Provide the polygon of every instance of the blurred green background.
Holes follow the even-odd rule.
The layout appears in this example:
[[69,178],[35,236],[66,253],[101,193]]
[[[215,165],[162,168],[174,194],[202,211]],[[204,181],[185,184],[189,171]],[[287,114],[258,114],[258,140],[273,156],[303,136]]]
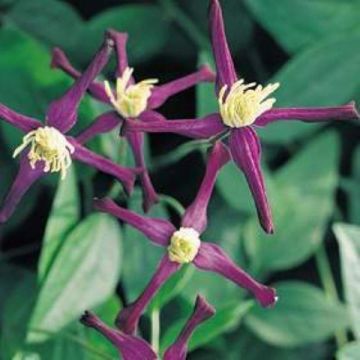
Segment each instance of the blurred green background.
[[[193,272],[191,268],[185,268],[165,286],[149,309],[141,324],[141,334],[149,340],[151,333],[151,315],[161,309],[161,349],[172,342],[189,313],[198,291],[217,307],[217,315],[194,334],[190,344],[190,359],[269,360],[325,359],[360,360],[360,126],[355,122],[310,125],[290,122],[270,126],[259,131],[263,145],[263,161],[277,232],[271,237],[262,234],[243,176],[230,164],[220,174],[210,209],[209,227],[203,239],[217,242],[230,252],[235,260],[259,279],[277,287],[280,299],[274,310],[262,310],[236,287],[215,276]],[[57,176],[49,177],[31,189],[10,221],[0,227],[0,359],[9,360],[79,360],[117,359],[116,351],[98,335],[79,326],[76,320],[84,309],[93,309],[110,324],[123,304],[135,299],[148,281],[162,253],[137,232],[104,215],[91,211],[91,197],[110,193],[120,201],[126,201],[111,178],[78,166],[59,186]],[[156,77],[165,82],[193,71],[203,62],[212,63],[207,31],[207,0],[168,0],[146,1],[96,0],[0,0],[0,101],[19,112],[42,119],[49,101],[60,95],[73,82],[60,72],[50,69],[51,48],[60,46],[78,68],[83,69],[100,43],[103,32],[108,26],[129,33],[129,58],[138,79]],[[360,99],[360,0],[222,0],[229,41],[239,74],[249,82],[281,81],[281,86],[276,94],[278,106],[332,106]],[[174,198],[186,207],[194,197],[204,172],[204,150],[181,137],[169,135],[151,135],[147,143],[147,159],[156,190],[165,195],[152,211],[153,216],[170,216],[175,222],[179,219]],[[215,111],[216,101],[212,85],[201,85],[168,101],[160,111],[169,118],[191,118]],[[16,173],[17,163],[10,155],[22,138],[19,132],[0,122],[0,195],[4,196]],[[123,164],[132,165],[131,155],[116,131],[98,138],[90,144],[93,149]],[[106,108],[87,97],[82,103],[78,128],[84,127]],[[141,194],[137,190],[127,206],[140,211]],[[113,63],[108,66],[106,73],[113,80]]]

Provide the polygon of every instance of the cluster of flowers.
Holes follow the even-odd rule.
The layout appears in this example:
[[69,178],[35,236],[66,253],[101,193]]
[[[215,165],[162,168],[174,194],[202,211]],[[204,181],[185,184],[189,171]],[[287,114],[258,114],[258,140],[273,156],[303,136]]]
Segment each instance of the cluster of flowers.
[[[14,151],[14,157],[20,154],[20,169],[0,211],[0,221],[5,222],[9,218],[25,193],[34,182],[49,172],[60,172],[63,179],[73,159],[77,160],[115,177],[122,183],[126,192],[131,194],[136,176],[139,176],[143,192],[143,208],[146,212],[158,199],[145,165],[143,153],[143,142],[144,132],[170,132],[197,139],[208,139],[212,147],[207,162],[205,175],[195,198],[182,217],[179,230],[167,220],[143,216],[119,206],[109,198],[93,200],[95,209],[108,213],[139,230],[155,245],[165,247],[165,253],[149,283],[137,300],[122,309],[116,320],[117,329],[111,329],[94,315],[86,311],[81,319],[82,323],[99,331],[116,346],[125,360],[156,359],[157,355],[149,344],[135,335],[140,317],[153,297],[166,280],[185,263],[191,263],[199,269],[216,273],[249,291],[263,307],[273,306],[277,299],[275,290],[259,283],[234,263],[217,244],[201,242],[200,238],[207,226],[207,210],[218,172],[231,158],[245,175],[257,209],[260,224],[267,233],[274,233],[274,228],[260,165],[261,146],[255,129],[277,121],[292,119],[309,122],[358,118],[354,103],[336,107],[324,108],[273,108],[276,99],[267,97],[278,88],[279,84],[270,84],[264,87],[253,83],[245,84],[243,79],[238,80],[225,35],[222,13],[218,0],[211,0],[209,17],[211,38],[216,67],[216,76],[206,65],[197,72],[163,85],[157,85],[157,79],[149,79],[136,83],[133,76],[133,69],[129,68],[126,51],[127,35],[111,30],[107,31],[104,42],[83,75],[74,68],[60,49],[54,49],[52,66],[63,70],[75,79],[74,84],[63,96],[50,104],[45,116],[45,123],[18,113],[0,104],[0,117],[25,133],[22,144]],[[202,81],[214,82],[220,111],[200,119],[180,120],[167,120],[156,110],[170,97]],[[125,168],[87,149],[84,144],[98,134],[114,130],[117,126],[121,126],[121,135],[126,137],[132,149],[137,168]],[[214,310],[202,297],[198,296],[194,312],[174,344],[165,352],[164,359],[170,360],[185,359],[188,339],[196,326],[214,314]],[[76,124],[78,105],[87,91],[96,99],[111,106],[112,110],[101,115],[86,129],[74,137],[66,134]],[[117,59],[116,88],[112,89],[108,82],[99,83],[94,80],[107,63],[113,48]]]

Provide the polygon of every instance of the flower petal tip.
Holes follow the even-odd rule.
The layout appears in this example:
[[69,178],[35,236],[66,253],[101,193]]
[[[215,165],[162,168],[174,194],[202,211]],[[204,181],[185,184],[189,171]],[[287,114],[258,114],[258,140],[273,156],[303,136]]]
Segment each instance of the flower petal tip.
[[202,73],[204,81],[210,82],[214,82],[216,79],[216,74],[211,68],[209,65],[205,64],[200,67],[200,70]]
[[51,63],[50,65],[52,69],[57,69],[61,68],[63,63],[67,62],[66,59],[67,61],[65,54],[60,48],[56,47],[54,49],[53,47]]
[[203,296],[199,295],[196,297],[195,310],[202,314],[203,314],[204,318],[208,318],[214,315],[215,315],[216,311],[214,307],[206,301],[206,300]]
[[350,107],[351,105],[354,116],[354,120],[355,119],[359,120],[360,119],[360,115],[356,105],[356,102],[355,101],[351,101],[349,104]]
[[120,32],[114,29],[110,28],[109,27],[106,31],[107,36],[113,40],[116,41],[116,39],[126,41],[128,40],[128,33],[124,32]]
[[274,307],[278,300],[278,297],[275,289],[270,287],[265,287],[265,285],[257,295],[256,297],[261,306],[265,308],[270,308]]
[[96,325],[97,320],[96,316],[92,313],[90,311],[86,310],[80,318],[79,321],[84,325],[88,327],[94,327],[95,323]]

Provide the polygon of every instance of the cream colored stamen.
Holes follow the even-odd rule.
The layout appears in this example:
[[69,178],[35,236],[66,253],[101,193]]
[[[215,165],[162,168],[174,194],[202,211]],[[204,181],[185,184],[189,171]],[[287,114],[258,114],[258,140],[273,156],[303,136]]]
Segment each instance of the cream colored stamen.
[[192,228],[184,228],[182,227],[172,235],[168,249],[169,257],[171,261],[176,262],[181,264],[185,263],[189,263],[193,261],[197,254],[199,250],[201,242],[198,232]]
[[137,117],[146,109],[148,100],[151,95],[152,88],[158,81],[158,79],[147,79],[135,84],[128,85],[133,72],[133,68],[126,68],[122,76],[116,79],[116,91],[115,96],[108,81],[105,81],[105,91],[115,109],[117,110],[120,115],[126,118],[133,117]]
[[279,83],[271,84],[264,87],[255,83],[244,84],[244,80],[242,79],[232,85],[226,96],[225,95],[228,89],[227,85],[223,86],[219,93],[219,99],[218,99],[220,111],[224,124],[233,128],[237,128],[251,125],[262,114],[268,110],[271,109],[276,100],[275,98],[266,99],[269,95],[275,91],[280,85]]
[[71,155],[75,150],[72,144],[68,142],[65,136],[55,128],[45,126],[29,132],[24,137],[21,145],[16,148],[13,154],[14,158],[30,145],[30,149],[27,156],[29,160],[31,168],[35,169],[36,163],[39,161],[43,161],[45,165],[44,168],[44,172],[61,172],[61,180],[66,177],[67,170],[71,165],[72,162]]

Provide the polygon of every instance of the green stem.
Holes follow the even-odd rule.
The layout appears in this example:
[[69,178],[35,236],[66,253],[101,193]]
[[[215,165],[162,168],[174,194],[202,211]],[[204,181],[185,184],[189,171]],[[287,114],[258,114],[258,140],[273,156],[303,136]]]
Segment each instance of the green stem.
[[185,212],[185,210],[181,203],[172,197],[167,195],[161,194],[159,195],[160,201],[160,202],[165,204],[169,206],[174,209],[179,216],[182,217]]
[[206,36],[199,30],[197,26],[187,14],[172,0],[158,0],[159,4],[163,7],[168,14],[171,19],[178,24],[178,25],[189,38],[201,49],[208,51],[212,50],[211,49],[209,42]]
[[[319,249],[315,255],[315,259],[320,278],[326,295],[328,299],[339,302],[339,296],[336,287],[328,257],[324,245],[322,245]],[[341,330],[342,331],[337,331],[335,335],[337,346],[339,349],[347,343],[348,339],[345,331]]]
[[160,337],[160,309],[156,308],[152,310],[151,315],[151,342],[152,346],[156,353],[160,352],[159,351]]

